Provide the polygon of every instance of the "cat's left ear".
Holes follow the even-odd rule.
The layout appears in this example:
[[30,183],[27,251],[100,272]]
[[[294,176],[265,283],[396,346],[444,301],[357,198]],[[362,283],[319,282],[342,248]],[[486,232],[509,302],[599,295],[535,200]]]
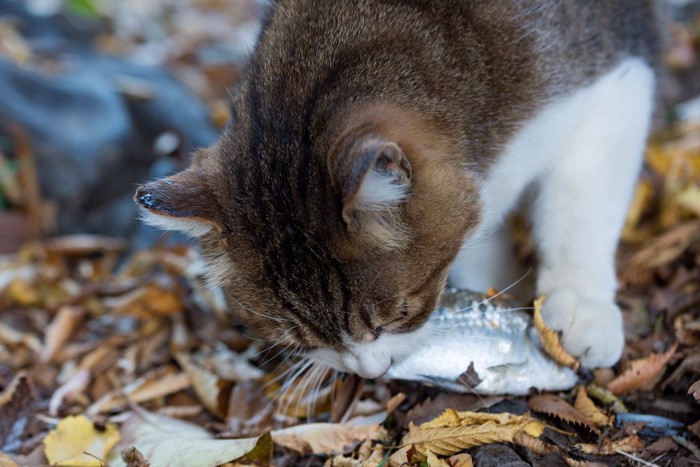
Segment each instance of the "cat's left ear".
[[138,188],[133,199],[142,207],[143,219],[146,223],[165,230],[177,230],[194,237],[199,237],[219,226],[215,200],[209,188],[209,181],[200,168],[193,166],[172,176],[145,184]]
[[339,182],[343,204],[343,219],[351,227],[357,227],[374,235],[391,247],[397,246],[405,236],[405,229],[400,214],[401,205],[409,198],[412,176],[412,167],[406,156],[398,144],[373,135],[358,138],[337,160],[337,174],[340,178]]

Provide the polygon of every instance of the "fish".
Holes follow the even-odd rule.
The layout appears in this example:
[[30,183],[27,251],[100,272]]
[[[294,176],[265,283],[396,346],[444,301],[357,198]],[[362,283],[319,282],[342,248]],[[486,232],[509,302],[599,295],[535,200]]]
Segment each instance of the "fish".
[[501,302],[470,291],[451,288],[445,291],[437,308],[425,324],[426,329],[411,343],[415,350],[405,358],[393,364],[383,378],[414,381],[455,392],[485,395],[526,395],[533,389],[543,391],[568,390],[579,382],[578,374],[570,368],[559,365],[544,352],[534,326],[532,316],[521,309],[514,309]]

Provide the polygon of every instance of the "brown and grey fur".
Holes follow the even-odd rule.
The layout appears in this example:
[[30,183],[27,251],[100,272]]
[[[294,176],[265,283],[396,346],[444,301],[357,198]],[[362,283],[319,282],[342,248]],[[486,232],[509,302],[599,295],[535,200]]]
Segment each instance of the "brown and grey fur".
[[[212,227],[201,239],[215,276],[237,313],[258,333],[275,341],[284,336],[307,347],[327,347],[342,351],[344,338],[366,343],[382,333],[399,333],[418,328],[433,310],[457,252],[480,218],[478,183],[512,135],[543,106],[602,75],[625,56],[639,56],[655,64],[659,51],[655,4],[646,0],[280,0],[271,8],[250,63],[233,92],[232,117],[217,145],[199,152],[186,172],[140,187],[135,198],[150,212]],[[365,210],[353,204],[364,175],[376,165],[411,180],[407,199],[383,211]],[[371,144],[372,137],[397,144],[403,155],[381,159],[382,151]]]

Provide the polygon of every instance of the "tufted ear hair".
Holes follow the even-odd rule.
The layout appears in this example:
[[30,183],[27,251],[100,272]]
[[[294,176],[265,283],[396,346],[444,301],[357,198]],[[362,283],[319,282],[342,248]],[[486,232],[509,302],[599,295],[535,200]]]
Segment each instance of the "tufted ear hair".
[[356,139],[336,160],[336,170],[343,203],[342,217],[351,230],[363,231],[373,236],[389,249],[400,247],[406,236],[406,229],[401,217],[401,206],[408,198],[410,193],[412,173],[411,165],[401,148],[395,143],[374,135],[366,135]]
[[140,186],[135,193],[134,200],[142,207],[142,219],[148,224],[166,230],[177,230],[194,237],[199,237],[218,227],[219,214],[216,208],[216,202],[209,188],[207,178],[200,168],[193,166],[175,175]]

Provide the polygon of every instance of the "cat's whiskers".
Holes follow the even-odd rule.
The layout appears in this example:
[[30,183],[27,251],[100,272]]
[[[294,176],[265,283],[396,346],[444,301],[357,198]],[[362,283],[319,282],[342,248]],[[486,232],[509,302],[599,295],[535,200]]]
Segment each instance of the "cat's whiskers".
[[299,324],[290,319],[276,316],[269,315],[261,312],[255,311],[248,307],[244,305],[234,297],[232,293],[228,291],[226,291],[229,298],[245,310],[251,313],[256,315],[276,322],[282,324],[290,324],[294,325],[298,327]]

